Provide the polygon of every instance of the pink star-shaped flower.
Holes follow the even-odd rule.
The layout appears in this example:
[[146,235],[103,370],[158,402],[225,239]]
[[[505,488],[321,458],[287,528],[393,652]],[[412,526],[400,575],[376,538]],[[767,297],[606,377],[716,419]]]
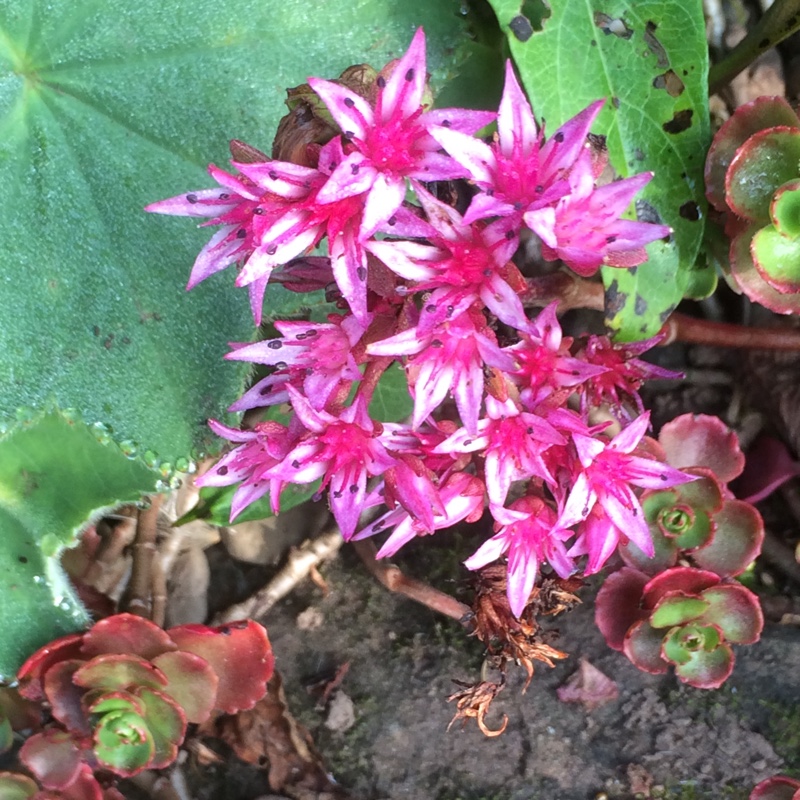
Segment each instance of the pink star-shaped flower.
[[567,553],[564,541],[572,532],[557,528],[557,516],[553,509],[539,497],[526,496],[514,502],[509,508],[492,508],[492,514],[497,522],[495,527],[498,532],[488,540],[464,563],[469,570],[477,570],[498,559],[504,554],[508,553],[507,580],[507,594],[512,612],[517,618],[521,615],[533,590],[541,562],[549,562],[561,577],[568,577],[576,568]]
[[395,464],[395,460],[387,453],[379,438],[381,432],[380,425],[370,420],[364,398],[358,395],[352,405],[346,408],[337,416],[314,408],[307,398],[289,385],[288,390],[293,410],[307,432],[280,462],[265,472],[265,477],[285,483],[306,484],[322,478],[321,490],[328,487],[331,510],[346,541],[353,535],[365,505],[367,477],[381,474]]
[[602,107],[604,101],[598,101],[570,120],[545,142],[542,132],[537,127],[531,107],[519,84],[510,61],[506,63],[505,87],[499,110],[496,140],[490,145],[451,129],[433,128],[430,133],[454,159],[463,165],[482,192],[474,198],[464,218],[465,223],[493,216],[513,216],[519,225],[524,212],[554,203],[571,189],[566,177],[586,146],[586,139],[590,126]]
[[457,109],[427,111],[424,104],[427,74],[424,31],[420,28],[415,34],[407,52],[396,63],[388,76],[381,73],[376,82],[376,94],[374,107],[364,98],[342,85],[316,78],[309,78],[309,84],[326,105],[343,132],[347,145],[347,156],[336,167],[318,198],[319,203],[333,202],[349,196],[363,195],[364,210],[359,236],[361,240],[367,239],[396,212],[405,198],[407,177],[426,181],[449,180],[465,176],[464,168],[440,151],[440,145],[428,134],[432,126],[444,126],[471,134],[493,121],[494,113]]
[[572,436],[578,458],[579,466],[559,519],[559,527],[567,528],[586,519],[596,504],[600,505],[610,521],[643,551],[650,556],[654,553],[648,526],[638,499],[631,486],[654,489],[661,489],[695,480],[695,476],[685,474],[657,460],[632,455],[649,426],[649,412],[640,416],[608,442],[576,433]]

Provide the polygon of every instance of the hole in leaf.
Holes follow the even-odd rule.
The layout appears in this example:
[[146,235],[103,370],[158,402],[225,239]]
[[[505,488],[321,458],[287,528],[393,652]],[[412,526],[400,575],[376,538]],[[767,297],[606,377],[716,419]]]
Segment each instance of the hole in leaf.
[[693,109],[685,109],[680,111],[675,112],[672,119],[662,125],[664,131],[671,134],[678,134],[688,129],[692,123]]
[[614,18],[602,12],[596,11],[593,16],[594,24],[603,31],[606,35],[613,35],[626,40],[631,38],[634,32],[622,18]]
[[653,81],[654,88],[659,89],[665,89],[671,97],[677,97],[681,95],[685,89],[685,85],[678,75],[672,70],[668,70],[662,74],[655,77]]

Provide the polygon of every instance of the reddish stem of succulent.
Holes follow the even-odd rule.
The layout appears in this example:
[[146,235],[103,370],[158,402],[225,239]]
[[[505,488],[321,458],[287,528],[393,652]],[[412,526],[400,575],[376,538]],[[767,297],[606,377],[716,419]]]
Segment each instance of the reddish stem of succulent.
[[157,521],[163,495],[150,496],[150,505],[139,510],[136,537],[133,547],[133,560],[130,582],[120,605],[130,613],[149,619],[151,612],[152,578],[152,567],[156,549]]
[[392,592],[401,594],[420,603],[437,612],[462,622],[473,613],[469,607],[451,596],[434,588],[427,584],[404,575],[398,567],[376,561],[375,557],[377,550],[374,544],[368,540],[353,542],[354,549],[373,576]]
[[716,346],[759,349],[778,351],[800,351],[800,329],[780,327],[751,327],[699,319],[675,312],[669,318],[661,330],[667,336],[660,344],[665,345],[675,341]]
[[[667,337],[659,344],[666,345],[677,341],[723,347],[730,347],[779,351],[800,351],[800,329],[780,327],[751,327],[694,318],[675,311],[668,319],[661,330]],[[528,290],[521,296],[525,307],[543,307],[555,300],[559,301],[559,313],[575,308],[604,310],[604,291],[602,283],[580,279],[563,272],[528,280]]]

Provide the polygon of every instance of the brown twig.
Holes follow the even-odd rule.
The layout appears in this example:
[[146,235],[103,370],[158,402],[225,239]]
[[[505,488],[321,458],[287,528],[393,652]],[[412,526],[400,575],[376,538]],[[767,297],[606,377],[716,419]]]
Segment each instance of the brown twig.
[[156,549],[157,523],[159,511],[163,497],[159,494],[151,496],[149,507],[139,509],[136,536],[133,547],[133,561],[130,581],[120,606],[130,613],[147,618],[150,617],[152,588],[152,565]]
[[602,283],[595,281],[588,281],[564,272],[556,272],[549,275],[528,279],[528,289],[520,296],[524,307],[543,307],[556,300],[559,302],[558,311],[562,313],[574,308],[585,308],[602,311],[604,307],[604,289]]
[[667,336],[660,344],[665,345],[677,341],[723,347],[761,349],[777,351],[800,351],[800,329],[781,327],[749,327],[740,325],[693,318],[684,314],[675,312],[668,319],[661,330]]
[[281,599],[287,595],[300,581],[307,577],[311,569],[337,553],[343,541],[337,527],[314,539],[304,542],[301,546],[290,551],[286,564],[268,584],[242,602],[231,606],[214,617],[213,624],[218,625],[244,618],[260,619]]
[[401,594],[422,604],[435,611],[462,622],[472,613],[469,606],[421,581],[408,577],[396,566],[376,561],[377,548],[370,540],[353,542],[354,549],[372,575],[390,591]]

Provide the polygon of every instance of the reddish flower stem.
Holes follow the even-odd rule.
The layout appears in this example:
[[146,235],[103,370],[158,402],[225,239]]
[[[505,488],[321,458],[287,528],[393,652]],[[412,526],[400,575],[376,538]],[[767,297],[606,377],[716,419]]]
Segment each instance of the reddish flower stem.
[[[659,344],[666,345],[677,341],[715,346],[783,351],[800,351],[800,329],[781,327],[753,327],[694,318],[675,311],[667,320],[661,330],[667,337]],[[525,307],[544,307],[555,300],[559,301],[559,314],[576,307],[603,311],[604,305],[604,289],[600,282],[583,280],[563,272],[558,272],[550,275],[528,280],[528,290],[521,296]]]
[[676,312],[669,317],[662,330],[667,336],[660,344],[664,345],[676,341],[722,347],[751,348],[778,351],[800,351],[800,329],[781,327],[751,327],[727,323],[698,319]]
[[354,549],[372,575],[390,591],[401,594],[420,603],[437,612],[462,622],[472,614],[470,607],[450,596],[421,581],[408,577],[396,566],[376,561],[375,556],[378,550],[370,540],[353,542]]

